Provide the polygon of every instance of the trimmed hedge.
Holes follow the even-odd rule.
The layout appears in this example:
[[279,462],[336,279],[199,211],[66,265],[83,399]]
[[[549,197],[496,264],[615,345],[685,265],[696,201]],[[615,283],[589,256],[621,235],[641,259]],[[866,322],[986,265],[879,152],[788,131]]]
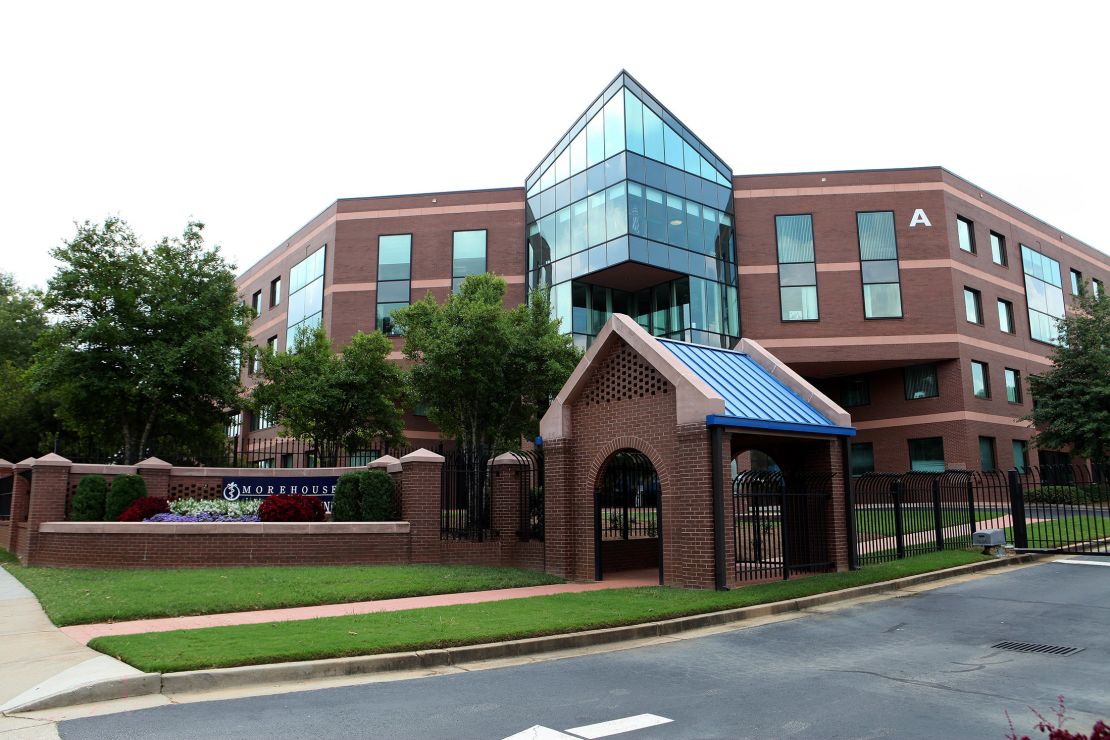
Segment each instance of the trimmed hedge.
[[1026,502],[1060,504],[1081,504],[1105,501],[1110,493],[1110,488],[1104,488],[1097,484],[1076,484],[1072,485],[1044,485],[1026,490],[1024,494]]
[[86,475],[79,482],[72,500],[69,518],[72,521],[102,521],[105,516],[105,510],[108,487],[105,477],[98,475]]
[[396,521],[400,518],[395,499],[395,489],[391,475],[381,470],[373,470],[355,473],[347,473],[339,477],[333,499],[332,512],[332,521]]
[[362,517],[362,506],[361,477],[365,473],[359,472],[357,473],[345,473],[338,478],[332,504],[332,521],[359,521]]
[[105,521],[115,521],[138,500],[147,496],[146,483],[140,475],[127,474],[129,475],[117,475],[113,480],[106,499],[104,517]]

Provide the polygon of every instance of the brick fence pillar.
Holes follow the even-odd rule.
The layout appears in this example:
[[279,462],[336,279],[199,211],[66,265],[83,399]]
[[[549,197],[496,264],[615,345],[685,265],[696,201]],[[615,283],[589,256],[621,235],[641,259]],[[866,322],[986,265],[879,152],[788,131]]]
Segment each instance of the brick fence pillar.
[[162,498],[168,498],[170,477],[173,466],[170,464],[155,457],[151,457],[138,463],[135,467],[137,472],[142,478],[146,486],[148,496]]
[[845,469],[839,439],[816,443],[808,456],[806,469],[816,473],[831,475],[830,496],[825,512],[825,530],[822,534],[827,547],[827,556],[835,565],[836,571],[844,571],[849,569],[847,526],[845,504],[846,500],[845,477],[851,473]]
[[[0,548],[15,552],[10,545],[11,530],[10,519],[11,512],[10,508],[11,504],[11,499],[14,498],[14,479],[11,487],[13,494],[9,499],[9,520],[5,529],[4,523],[0,521]],[[15,475],[14,464],[4,459],[0,459],[0,481],[10,478],[14,478]]]
[[441,455],[422,448],[402,457],[397,465],[389,467],[392,473],[397,466],[401,471],[401,486],[402,518],[410,523],[411,562],[418,563],[438,562],[440,558],[442,472],[445,458]]
[[15,475],[13,482],[8,550],[23,560],[25,556],[28,543],[26,524],[28,518],[30,489],[35,458],[27,458],[13,466]]
[[70,471],[72,464],[69,460],[54,453],[50,453],[34,462],[30,487],[26,535],[27,540],[26,555],[20,559],[26,564],[33,564],[36,556],[35,548],[39,526],[45,522],[64,521],[66,517],[66,505],[69,486]]
[[492,528],[498,532],[502,541],[516,542],[519,538],[518,533],[521,529],[521,459],[510,453],[505,453],[491,460],[491,488]]
[[680,425],[675,430],[676,447],[683,452],[674,459],[672,474],[669,476],[670,490],[663,490],[664,579],[667,585],[691,588],[713,588],[715,584],[714,553],[715,544],[713,510],[712,461],[709,431],[704,423]]
[[[574,476],[573,471],[573,444],[569,438],[544,440],[544,487],[546,571],[565,578],[574,578],[575,530],[573,499]],[[576,535],[590,538],[585,544],[592,553],[593,527],[587,531]],[[592,573],[586,577],[592,578]]]

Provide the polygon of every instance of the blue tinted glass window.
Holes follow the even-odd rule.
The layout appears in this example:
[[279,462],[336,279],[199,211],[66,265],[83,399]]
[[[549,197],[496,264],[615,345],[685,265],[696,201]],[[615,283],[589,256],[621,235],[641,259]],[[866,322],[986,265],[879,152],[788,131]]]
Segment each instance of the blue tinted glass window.
[[324,286],[324,275],[326,246],[320,248],[293,267],[290,273],[290,291],[287,308],[287,344],[291,347],[298,331],[305,328],[313,328],[321,324]]
[[625,100],[625,115],[627,142],[628,149],[638,154],[644,154],[643,105],[627,88],[624,92]]
[[665,163],[671,166],[679,169],[683,169],[683,142],[680,136],[671,127],[664,124],[664,129]]
[[571,174],[573,175],[585,170],[587,166],[586,143],[586,133],[584,129],[575,136],[569,147],[570,153]]
[[626,193],[625,183],[622,183],[609,188],[606,192],[606,229],[607,239],[613,239],[626,233],[628,223]]
[[404,235],[379,236],[379,263],[378,280],[408,279],[410,275],[411,255],[411,235]]
[[897,249],[893,211],[857,213],[857,224],[863,286],[864,318],[898,318],[902,316],[902,307],[899,278],[897,270]]
[[571,205],[571,233],[570,248],[572,253],[580,251],[588,246],[587,231],[587,205],[585,201],[580,201]]
[[586,154],[587,166],[592,166],[600,162],[604,159],[605,146],[604,137],[604,124],[602,115],[597,115],[589,122],[586,127]]
[[662,162],[664,158],[664,124],[656,114],[645,106],[643,110],[644,120],[644,152],[647,157]]
[[570,218],[570,208],[565,208],[555,213],[556,225],[555,259],[560,259],[570,254],[571,233]]
[[625,149],[624,101],[622,95],[615,95],[606,105],[603,111],[604,120],[605,158],[611,157]]
[[606,198],[604,193],[597,193],[588,197],[588,239],[590,245],[600,244],[606,240],[605,207]]
[[453,254],[452,277],[464,277],[468,275],[485,273],[486,269],[486,239],[487,235],[485,230],[475,230],[471,231],[459,231],[453,233]]
[[555,165],[556,181],[562,181],[569,177],[571,173],[570,158],[570,149],[568,145],[556,160]]
[[1064,317],[1064,301],[1059,263],[1055,260],[1044,255],[1023,244],[1020,245],[1025,282],[1031,337],[1036,340],[1053,344],[1058,343],[1058,335],[1057,322]]

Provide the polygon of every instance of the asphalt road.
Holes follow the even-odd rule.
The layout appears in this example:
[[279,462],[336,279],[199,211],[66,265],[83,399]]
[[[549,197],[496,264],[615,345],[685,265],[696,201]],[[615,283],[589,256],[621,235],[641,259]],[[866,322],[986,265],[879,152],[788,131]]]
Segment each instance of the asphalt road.
[[[623,740],[658,738],[1001,738],[1008,732],[1007,710],[1020,733],[1034,733],[1030,705],[1046,713],[1062,693],[1075,720],[1067,726],[1088,733],[1096,717],[1110,718],[1110,566],[1048,563],[912,595],[797,619],[650,647],[470,673],[262,697],[177,705],[60,723],[61,738],[505,738],[538,725],[530,735],[550,738],[591,736],[582,726],[650,713],[671,722],[608,735]],[[1013,652],[990,647],[1007,640],[1083,648],[1069,656]],[[612,733],[623,728],[616,724],[594,730]],[[1110,558],[1085,558],[1110,565]]]

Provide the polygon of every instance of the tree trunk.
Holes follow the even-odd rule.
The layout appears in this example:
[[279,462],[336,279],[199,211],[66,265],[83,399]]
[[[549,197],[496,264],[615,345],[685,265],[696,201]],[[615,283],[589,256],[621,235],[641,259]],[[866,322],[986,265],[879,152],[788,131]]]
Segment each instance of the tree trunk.
[[[155,420],[157,412],[157,406],[154,407],[148,417],[139,442],[135,457],[137,458],[140,453],[144,450],[151,430]],[[136,458],[135,462],[139,462]]]

